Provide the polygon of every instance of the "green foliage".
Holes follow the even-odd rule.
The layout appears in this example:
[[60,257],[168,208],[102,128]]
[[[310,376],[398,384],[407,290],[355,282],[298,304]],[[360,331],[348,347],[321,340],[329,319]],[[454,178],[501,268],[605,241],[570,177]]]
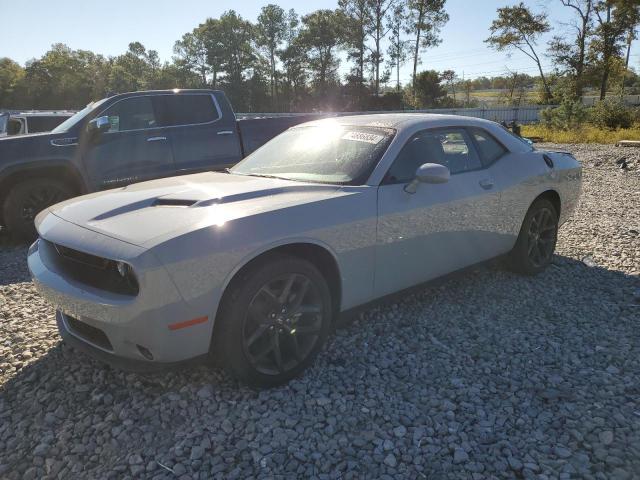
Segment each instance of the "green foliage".
[[536,44],[540,36],[551,30],[546,14],[535,14],[521,1],[518,5],[500,8],[498,10],[498,16],[492,23],[490,30],[490,36],[484,41],[497,51],[517,50],[529,57],[536,65],[540,73],[544,95],[543,101],[548,102],[551,97],[551,90],[543,72],[540,59],[536,49]]
[[606,100],[598,102],[590,109],[589,116],[590,121],[595,125],[601,128],[612,129],[627,128],[631,127],[635,119],[635,110],[626,106],[620,100]]
[[418,108],[433,108],[442,104],[442,103],[447,97],[447,93],[445,89],[441,84],[441,75],[436,71],[432,70],[428,70],[419,73],[416,77],[415,82],[415,96],[418,102],[415,106]]
[[554,128],[564,130],[572,129],[584,123],[587,118],[587,110],[580,101],[571,100],[568,96],[558,107],[545,109],[541,111],[541,120],[543,125],[550,128]]

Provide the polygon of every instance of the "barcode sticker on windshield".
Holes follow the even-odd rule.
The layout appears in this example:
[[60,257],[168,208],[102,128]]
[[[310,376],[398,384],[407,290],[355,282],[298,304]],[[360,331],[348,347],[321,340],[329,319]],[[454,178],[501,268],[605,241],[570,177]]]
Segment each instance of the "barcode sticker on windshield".
[[380,142],[384,137],[384,136],[371,133],[351,131],[342,136],[342,140],[349,140],[369,143],[372,144],[376,144]]

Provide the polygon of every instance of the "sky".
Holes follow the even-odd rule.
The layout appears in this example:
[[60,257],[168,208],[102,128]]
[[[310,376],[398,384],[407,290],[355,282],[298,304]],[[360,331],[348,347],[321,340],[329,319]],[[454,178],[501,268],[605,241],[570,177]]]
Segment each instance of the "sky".
[[[293,8],[301,15],[322,8],[336,8],[338,0],[313,0],[304,2],[289,0],[179,0],[111,0],[105,3],[88,0],[63,0],[55,3],[50,0],[0,0],[0,20],[4,41],[0,43],[0,57],[9,57],[22,64],[45,53],[53,43],[63,43],[74,49],[84,49],[111,56],[123,53],[131,41],[139,41],[149,49],[157,50],[162,60],[171,60],[173,43],[208,17],[217,17],[227,10],[234,9],[247,20],[255,21],[262,6],[268,3],[276,3],[286,10]],[[498,7],[519,3],[511,0],[447,0],[446,7],[451,19],[443,29],[441,46],[423,52],[419,69],[454,70],[461,77],[494,76],[504,74],[509,70],[536,75],[536,66],[522,53],[514,53],[511,57],[487,48],[483,41],[489,34],[489,29]],[[561,5],[559,0],[529,0],[524,3],[535,11],[546,11],[554,29],[567,29],[566,23],[571,19],[571,11]],[[640,50],[636,41],[632,49],[631,66],[637,68],[640,64]],[[401,81],[408,82],[411,72],[410,63],[401,68]],[[549,60],[543,57],[543,67],[551,69]],[[341,71],[346,71],[348,65],[344,61]],[[550,39],[550,34],[540,44]]]

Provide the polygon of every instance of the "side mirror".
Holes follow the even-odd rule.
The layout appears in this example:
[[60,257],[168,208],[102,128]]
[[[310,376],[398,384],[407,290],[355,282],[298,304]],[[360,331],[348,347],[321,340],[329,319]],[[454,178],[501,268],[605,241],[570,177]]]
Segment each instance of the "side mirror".
[[95,118],[90,121],[87,126],[87,131],[92,134],[100,133],[104,133],[110,129],[110,122],[108,116],[100,116],[102,117]]
[[416,172],[415,177],[410,183],[405,186],[404,190],[408,193],[412,194],[416,192],[418,184],[421,183],[440,184],[448,182],[450,178],[450,170],[445,166],[440,164],[430,163],[425,163],[418,168]]

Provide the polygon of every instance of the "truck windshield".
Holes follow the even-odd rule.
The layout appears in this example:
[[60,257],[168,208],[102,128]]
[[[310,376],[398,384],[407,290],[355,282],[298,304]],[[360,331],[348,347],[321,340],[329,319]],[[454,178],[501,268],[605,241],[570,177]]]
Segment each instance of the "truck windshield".
[[99,106],[104,103],[107,99],[106,98],[89,104],[83,109],[74,114],[51,131],[51,133],[61,133],[66,132],[75,125],[88,115],[93,109]]
[[363,184],[387,148],[395,133],[394,129],[365,126],[344,126],[333,122],[316,126],[300,127],[290,129],[281,134],[251,154],[228,171],[233,174],[272,177],[299,181],[338,184]]

